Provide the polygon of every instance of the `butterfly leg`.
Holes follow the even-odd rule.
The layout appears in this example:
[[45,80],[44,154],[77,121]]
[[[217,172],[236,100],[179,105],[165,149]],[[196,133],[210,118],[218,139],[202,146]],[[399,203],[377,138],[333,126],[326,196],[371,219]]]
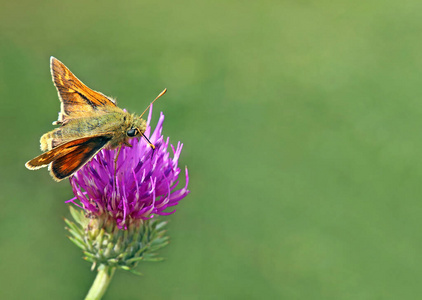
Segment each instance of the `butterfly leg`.
[[119,155],[121,151],[123,145],[120,145],[119,149],[114,160],[114,183],[116,187],[116,183],[117,169],[117,163]]
[[121,150],[124,144],[125,145],[129,147],[132,147],[132,145],[126,141],[124,141],[123,144],[120,145],[114,161],[114,182],[116,186],[117,167],[117,164],[118,158],[120,154]]

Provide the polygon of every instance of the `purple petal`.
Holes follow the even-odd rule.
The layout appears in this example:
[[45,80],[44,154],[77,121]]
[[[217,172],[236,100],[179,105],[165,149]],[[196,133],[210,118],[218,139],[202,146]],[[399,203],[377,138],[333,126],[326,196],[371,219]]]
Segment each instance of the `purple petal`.
[[[146,220],[151,218],[155,215],[169,215],[176,211],[164,212],[169,207],[174,206],[189,193],[188,187],[189,179],[187,168],[185,168],[185,186],[177,190],[179,170],[178,162],[183,146],[179,141],[176,147],[170,144],[169,138],[162,137],[162,128],[165,117],[161,112],[157,125],[151,133],[152,105],[148,115],[145,134],[156,147],[154,152],[144,138],[131,140],[132,148],[123,146],[117,161],[116,175],[114,168],[114,161],[118,150],[102,150],[95,157],[73,176],[70,180],[75,197],[67,201],[97,214],[104,213],[114,218],[119,228],[126,229],[131,221],[142,219]],[[170,145],[174,156],[171,158],[168,149]]]

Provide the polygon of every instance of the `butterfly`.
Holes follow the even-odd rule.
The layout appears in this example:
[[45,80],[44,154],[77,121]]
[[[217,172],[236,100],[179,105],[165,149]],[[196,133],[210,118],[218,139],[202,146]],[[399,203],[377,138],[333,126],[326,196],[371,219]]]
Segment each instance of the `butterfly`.
[[120,147],[115,160],[115,169],[118,156],[123,145],[132,147],[128,141],[132,138],[143,136],[154,150],[155,148],[144,134],[146,127],[146,121],[141,117],[153,103],[165,93],[166,89],[162,91],[140,116],[126,112],[117,106],[115,100],[99,92],[93,90],[83,84],[62,62],[51,56],[50,63],[53,82],[57,90],[61,104],[61,110],[57,121],[53,122],[53,125],[59,125],[59,127],[42,135],[40,142],[43,153],[24,164],[27,168],[33,170],[48,166],[50,173],[54,180],[59,181],[71,176],[88,162],[103,148],[112,149]]

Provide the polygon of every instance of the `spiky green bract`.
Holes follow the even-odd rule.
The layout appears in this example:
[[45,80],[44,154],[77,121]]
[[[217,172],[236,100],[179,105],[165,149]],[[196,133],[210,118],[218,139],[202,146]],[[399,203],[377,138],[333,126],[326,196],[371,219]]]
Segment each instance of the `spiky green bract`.
[[162,229],[168,222],[160,222],[157,217],[149,220],[137,220],[131,223],[126,230],[119,229],[114,218],[107,215],[96,217],[86,216],[84,211],[80,211],[70,206],[70,211],[75,222],[65,219],[67,225],[67,229],[70,234],[69,239],[82,249],[84,254],[84,259],[92,263],[92,270],[97,266],[106,266],[112,268],[119,268],[139,275],[134,269],[140,261],[160,261],[163,259],[156,256],[156,251],[169,243],[169,237],[165,235],[166,231]]

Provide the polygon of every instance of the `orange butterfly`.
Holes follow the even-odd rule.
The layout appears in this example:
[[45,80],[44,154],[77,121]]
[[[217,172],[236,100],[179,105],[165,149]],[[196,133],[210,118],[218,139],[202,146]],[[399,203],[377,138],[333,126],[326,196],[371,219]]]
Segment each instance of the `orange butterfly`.
[[[80,81],[65,65],[55,58],[51,56],[51,74],[61,102],[61,110],[57,121],[52,124],[61,126],[43,135],[40,140],[41,150],[46,152],[29,161],[24,165],[29,169],[33,170],[48,166],[52,177],[57,181],[67,178],[81,168],[103,148],[113,149],[123,145],[131,147],[128,141],[131,138],[143,136],[154,150],[154,147],[144,135],[146,128],[146,121],[141,118],[148,108],[139,117],[124,111],[116,106],[115,100],[89,88]],[[151,104],[166,92],[165,88]]]

